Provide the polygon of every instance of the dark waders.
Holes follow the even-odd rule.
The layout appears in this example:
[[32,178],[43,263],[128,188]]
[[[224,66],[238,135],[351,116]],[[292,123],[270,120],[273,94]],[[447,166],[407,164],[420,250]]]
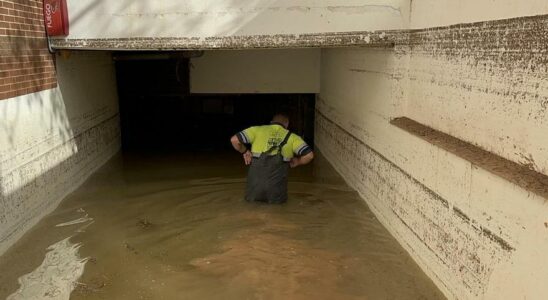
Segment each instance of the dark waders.
[[[287,142],[291,133],[289,131],[284,139],[279,145],[271,147],[269,150],[263,153],[258,157],[254,157],[251,164],[248,172],[246,192],[246,201],[255,201],[271,203],[283,203],[287,201],[287,181],[289,166],[284,160],[281,152],[282,148]],[[279,149],[277,153],[273,155],[271,154],[275,149]]]

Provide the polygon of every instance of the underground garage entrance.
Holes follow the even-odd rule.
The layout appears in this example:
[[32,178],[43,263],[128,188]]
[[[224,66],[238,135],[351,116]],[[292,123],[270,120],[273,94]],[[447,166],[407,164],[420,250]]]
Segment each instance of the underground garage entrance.
[[[121,121],[123,149],[127,151],[158,150],[171,151],[216,151],[232,149],[227,140],[237,132],[251,126],[268,124],[274,113],[288,114],[291,120],[289,129],[313,145],[314,131],[314,113],[315,93],[279,93],[272,89],[259,93],[248,93],[244,88],[240,91],[227,93],[225,89],[212,89],[204,93],[191,93],[190,70],[193,66],[187,56],[179,53],[131,54],[122,53],[114,56],[117,76]],[[238,82],[237,76],[227,80]],[[217,76],[214,69],[210,76]],[[197,60],[204,52],[198,52]]]
[[[202,62],[210,53],[193,53],[194,57],[177,53],[116,53],[112,56],[116,72],[122,143],[122,150],[4,255],[0,261],[0,298],[23,299],[38,295],[51,299],[62,293],[74,299],[416,299],[440,299],[442,294],[376,218],[356,192],[349,188],[319,152],[311,165],[291,170],[289,182],[289,201],[283,205],[262,205],[243,201],[246,170],[240,155],[232,150],[229,141],[231,135],[250,126],[268,123],[273,113],[279,111],[288,112],[291,118],[290,129],[303,137],[310,145],[314,144],[315,103],[319,82],[318,65],[303,66],[307,61],[299,63],[300,51],[313,56],[318,54],[308,50],[293,50],[295,55],[281,58],[267,50],[213,53],[210,62]],[[280,72],[280,62],[306,70]],[[234,56],[250,58],[239,62]]]

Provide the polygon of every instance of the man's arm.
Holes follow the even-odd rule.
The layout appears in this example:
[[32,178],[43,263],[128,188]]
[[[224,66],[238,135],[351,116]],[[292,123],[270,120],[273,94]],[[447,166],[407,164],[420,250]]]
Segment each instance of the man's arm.
[[313,152],[311,148],[299,135],[293,134],[291,141],[293,153],[297,156],[292,158],[290,162],[290,168],[294,168],[298,166],[305,165],[309,163],[313,160],[314,156]]
[[294,167],[305,165],[309,163],[313,160],[314,156],[313,152],[310,152],[300,157],[296,157],[292,158],[290,162],[290,167],[292,168],[296,168]]
[[243,143],[241,143],[237,136],[238,135],[235,135],[231,137],[231,143],[235,150],[243,154],[244,163],[247,165],[250,165],[252,160],[252,155],[251,153]]
[[247,147],[239,141],[238,137],[235,135],[231,137],[231,143],[235,150],[241,153],[242,155],[247,149]]

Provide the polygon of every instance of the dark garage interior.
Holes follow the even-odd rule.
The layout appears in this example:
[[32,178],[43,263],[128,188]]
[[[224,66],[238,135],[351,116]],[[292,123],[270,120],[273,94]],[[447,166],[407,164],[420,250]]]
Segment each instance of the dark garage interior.
[[302,136],[312,146],[314,142],[314,112],[315,94],[191,94],[190,89],[190,69],[189,58],[176,53],[168,54],[146,53],[142,54],[124,53],[115,56],[122,129],[122,142],[124,151],[217,151],[230,149],[229,139],[231,135],[250,126],[267,124],[274,113],[281,112],[288,113],[291,119],[290,130]]

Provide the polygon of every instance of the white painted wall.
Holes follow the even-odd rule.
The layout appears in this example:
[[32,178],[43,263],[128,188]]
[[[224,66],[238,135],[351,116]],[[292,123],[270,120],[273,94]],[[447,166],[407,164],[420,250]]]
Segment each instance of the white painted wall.
[[411,11],[410,28],[425,28],[450,25],[464,23],[469,23],[492,20],[506,19],[510,18],[548,14],[548,1],[544,0],[529,0],[525,1],[505,0],[413,0],[411,3]]
[[65,196],[80,185],[90,174],[116,152],[120,147],[119,134],[118,107],[114,69],[110,54],[98,52],[92,53],[80,52],[65,56],[58,56],[56,61],[57,67],[58,88],[43,91],[0,101],[0,255],[42,217],[54,209]]
[[537,65],[533,68],[517,64],[499,64],[489,59],[481,59],[469,54],[460,59],[449,58],[421,53],[413,53],[411,60],[410,71],[413,78],[410,91],[407,116],[417,121],[469,142],[505,158],[530,167],[538,172],[548,175],[548,117],[546,102],[548,98],[548,82],[545,75],[546,66]]
[[320,80],[320,49],[297,49],[289,50],[251,50],[245,51],[237,50],[215,51],[206,51],[202,57],[192,58],[190,72],[192,93],[319,93]]
[[[408,53],[408,91],[405,116],[459,138],[507,159],[526,166],[548,176],[548,112],[546,106],[548,102],[548,80],[545,74],[548,67],[544,58],[547,52],[543,40],[546,35],[546,16],[512,19],[511,18],[548,14],[548,1],[426,1],[413,1],[412,27],[425,27],[503,19],[502,21],[437,29],[411,35],[412,45]],[[473,245],[477,250],[472,251],[482,272],[467,278],[467,272],[460,271],[460,267],[442,268],[430,267],[455,298],[509,299],[548,299],[548,290],[541,279],[547,276],[548,258],[545,254],[548,247],[548,201],[468,162],[447,154],[442,150],[432,146],[423,156],[413,159],[425,172],[409,171],[411,175],[447,200],[450,206],[457,207],[473,221],[467,226],[486,228],[497,234],[516,249],[509,251],[497,251],[486,241],[465,239],[453,248],[453,259],[464,261],[466,256],[459,257],[466,245]],[[464,230],[455,225],[458,231],[448,232],[449,241],[459,240]],[[451,217],[440,223],[446,228],[451,229]],[[438,258],[444,252],[434,247]],[[413,152],[423,146],[409,146]],[[478,279],[475,287],[471,282],[474,277]],[[413,225],[416,231],[421,226]]]
[[250,35],[293,34],[327,32],[365,31],[370,30],[404,28],[408,19],[409,0],[350,0],[346,1],[328,0],[190,0],[183,1],[177,0],[122,0],[118,1],[100,0],[89,1],[67,0],[70,23],[70,32],[69,39],[100,38],[161,37],[209,37]]
[[166,0],[162,1],[134,0],[109,1],[105,0],[88,1],[67,0],[71,30],[68,39],[90,39],[152,37],[210,37],[337,32],[422,28],[544,14],[548,14],[548,3],[543,0],[531,0],[524,2],[509,0],[412,0],[351,0],[347,1],[333,0],[228,0]]
[[[476,166],[465,160],[391,125],[389,119],[407,114],[422,121],[436,120],[447,125],[452,121],[439,117],[465,114],[465,107],[454,107],[456,91],[441,93],[426,80],[416,80],[415,65],[409,62],[409,56],[388,50],[344,49],[322,50],[321,65],[321,91],[317,100],[316,142],[319,149],[352,187],[356,189],[383,223],[409,252],[430,277],[449,298],[468,299],[514,299],[519,298],[544,299],[548,297],[548,289],[544,283],[548,271],[548,218],[548,201]],[[484,116],[469,113],[469,124],[489,124],[498,130],[519,131],[512,119],[521,115],[500,115],[499,124],[491,123]],[[436,68],[433,72],[437,78],[446,77],[456,82],[460,80],[460,73],[439,62],[428,61],[420,64],[421,68]],[[484,229],[496,235],[513,249],[506,248],[485,234]],[[466,132],[467,126],[452,126],[453,133]],[[548,138],[538,143],[548,148]],[[421,114],[416,113],[418,106],[424,107]],[[469,93],[464,86],[459,93]],[[429,101],[440,100],[436,106]],[[468,220],[457,212],[467,215]],[[418,94],[423,97],[411,97]]]

